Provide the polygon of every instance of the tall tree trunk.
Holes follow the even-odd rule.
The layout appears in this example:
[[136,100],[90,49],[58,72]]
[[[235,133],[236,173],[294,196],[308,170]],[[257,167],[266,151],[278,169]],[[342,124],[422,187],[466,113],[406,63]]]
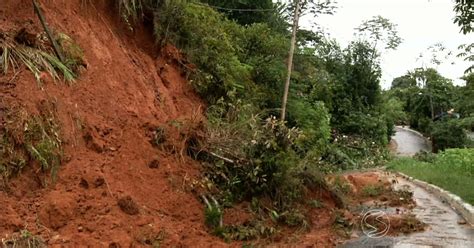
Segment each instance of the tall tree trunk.
[[286,108],[288,97],[290,83],[292,71],[293,63],[294,49],[295,51],[296,36],[298,28],[300,13],[300,0],[296,0],[296,9],[295,9],[293,26],[292,35],[290,49],[288,57],[288,62],[287,75],[285,83],[285,87],[283,96],[281,112],[281,120],[284,121],[286,116]]

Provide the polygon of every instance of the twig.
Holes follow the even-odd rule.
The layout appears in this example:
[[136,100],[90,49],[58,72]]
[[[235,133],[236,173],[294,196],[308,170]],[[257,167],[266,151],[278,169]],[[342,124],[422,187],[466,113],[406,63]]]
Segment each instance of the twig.
[[16,80],[15,79],[21,71],[22,70],[18,70],[8,82],[7,84],[10,84],[14,81],[12,80]]
[[234,160],[221,156],[213,152],[208,152],[209,155],[210,153],[210,155],[222,160],[223,160],[229,163],[235,164]]
[[104,174],[102,172],[102,176],[104,179],[104,181],[106,185],[108,191],[111,197],[114,198],[114,196],[111,191],[110,188],[110,187],[106,178]]

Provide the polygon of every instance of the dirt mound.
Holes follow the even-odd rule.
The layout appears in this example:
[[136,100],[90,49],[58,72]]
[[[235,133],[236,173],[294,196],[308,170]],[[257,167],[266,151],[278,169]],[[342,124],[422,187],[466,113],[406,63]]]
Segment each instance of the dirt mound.
[[[351,237],[359,237],[359,235],[365,235],[369,232],[378,232],[394,236],[422,231],[426,228],[426,224],[417,219],[411,210],[416,206],[413,196],[413,192],[405,189],[395,189],[394,184],[399,183],[385,171],[368,171],[366,172],[354,172],[341,175],[330,175],[326,178],[331,186],[344,194],[343,198],[347,204],[350,213],[346,212],[340,213],[336,219],[336,225],[338,231],[344,236]],[[360,232],[365,228],[365,233]],[[391,223],[388,227],[386,223]]]
[[[67,34],[83,48],[86,67],[76,82],[69,86],[44,76],[40,87],[30,72],[24,69],[0,78],[0,114],[4,114],[5,106],[19,106],[29,113],[39,113],[38,105],[43,101],[53,101],[57,109],[64,149],[64,160],[60,168],[56,184],[46,188],[39,187],[35,180],[36,171],[25,169],[24,173],[10,182],[9,191],[0,193],[0,238],[26,228],[41,236],[49,245],[119,247],[137,246],[156,244],[180,246],[221,246],[226,244],[205,231],[202,203],[185,187],[191,178],[198,178],[200,166],[185,155],[186,138],[194,135],[188,133],[202,126],[204,104],[189,85],[183,69],[183,61],[179,51],[170,46],[161,51],[156,51],[150,31],[142,27],[129,32],[119,19],[112,1],[71,1],[41,1],[46,18],[52,29]],[[0,33],[25,29],[31,34],[37,34],[42,31],[29,0],[3,0],[0,6]],[[150,127],[155,130],[159,127],[164,128],[167,141],[163,146],[156,146],[149,134]],[[169,128],[174,123],[182,123],[187,129]],[[132,210],[133,216],[122,211],[119,198],[127,211]],[[24,35],[27,41],[34,40]]]

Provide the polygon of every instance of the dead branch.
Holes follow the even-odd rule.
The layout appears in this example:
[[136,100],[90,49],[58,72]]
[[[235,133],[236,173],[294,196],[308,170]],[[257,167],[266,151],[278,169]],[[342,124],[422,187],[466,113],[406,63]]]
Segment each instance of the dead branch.
[[55,52],[59,59],[62,63],[65,63],[65,58],[61,50],[61,49],[54,38],[54,37],[46,22],[45,18],[36,0],[32,0],[33,6],[34,6],[34,10],[38,17],[52,45]]

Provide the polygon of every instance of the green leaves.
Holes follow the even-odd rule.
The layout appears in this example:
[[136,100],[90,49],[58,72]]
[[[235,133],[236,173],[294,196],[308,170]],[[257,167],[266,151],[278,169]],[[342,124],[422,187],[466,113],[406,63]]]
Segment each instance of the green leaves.
[[474,73],[474,43],[470,43],[472,44],[464,44],[459,46],[458,49],[462,51],[456,56],[459,58],[463,58],[465,62],[470,62],[473,64],[468,68],[466,69],[464,73],[466,74],[470,73]]
[[467,34],[473,31],[474,29],[474,2],[471,0],[456,0],[455,5],[453,9],[456,13],[456,17],[454,19],[454,23],[458,25],[460,27],[461,31],[463,34]]
[[375,47],[381,43],[385,44],[384,49],[389,49],[394,50],[401,44],[403,40],[398,34],[397,25],[393,23],[388,19],[381,16],[375,16],[370,19],[363,22],[359,27],[355,29],[357,31],[356,35],[360,37],[369,41]]

